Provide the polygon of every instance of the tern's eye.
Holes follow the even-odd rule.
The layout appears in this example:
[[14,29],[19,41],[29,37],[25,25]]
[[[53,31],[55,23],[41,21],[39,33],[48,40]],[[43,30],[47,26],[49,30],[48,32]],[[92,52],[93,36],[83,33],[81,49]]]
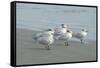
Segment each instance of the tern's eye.
[[86,32],[88,32],[87,30]]
[[83,28],[82,31],[85,31]]
[[67,32],[70,32],[68,29]]

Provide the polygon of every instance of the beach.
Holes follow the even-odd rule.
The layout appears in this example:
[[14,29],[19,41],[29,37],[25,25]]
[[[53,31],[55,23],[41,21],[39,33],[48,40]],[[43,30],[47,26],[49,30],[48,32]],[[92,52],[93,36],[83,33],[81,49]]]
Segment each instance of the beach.
[[68,42],[71,44],[69,46],[65,46],[64,43],[64,41],[56,41],[50,46],[51,50],[46,50],[44,46],[40,44],[35,42],[32,38],[35,33],[38,33],[38,31],[31,30],[19,28],[17,28],[16,39],[16,53],[17,65],[33,64],[38,64],[53,63],[69,62],[85,61],[95,61],[96,59],[96,41],[92,40],[87,40],[88,44],[87,42],[87,45],[79,43],[81,42],[79,41],[72,41]]

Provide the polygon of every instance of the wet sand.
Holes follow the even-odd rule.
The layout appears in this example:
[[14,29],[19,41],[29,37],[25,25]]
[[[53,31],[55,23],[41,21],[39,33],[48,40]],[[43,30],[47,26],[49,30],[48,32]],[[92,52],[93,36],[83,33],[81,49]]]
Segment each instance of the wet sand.
[[87,40],[88,44],[87,42],[87,45],[79,43],[81,42],[79,41],[72,41],[68,42],[70,43],[70,46],[64,46],[64,41],[56,41],[50,46],[51,50],[46,50],[43,45],[41,45],[35,42],[34,41],[32,38],[33,35],[39,31],[34,31],[25,29],[21,29],[17,28],[16,40],[17,42],[16,41],[16,46],[17,52],[16,50],[17,58],[16,56],[17,60],[17,65],[33,64],[38,64],[53,63],[69,62],[84,61],[95,61],[96,59],[96,41],[91,40]]

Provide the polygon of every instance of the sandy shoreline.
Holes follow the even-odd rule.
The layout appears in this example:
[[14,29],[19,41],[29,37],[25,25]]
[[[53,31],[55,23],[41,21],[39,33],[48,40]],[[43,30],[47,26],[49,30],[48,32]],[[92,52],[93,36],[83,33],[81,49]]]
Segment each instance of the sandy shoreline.
[[88,44],[86,45],[80,44],[80,42],[76,41],[70,41],[70,46],[66,47],[65,47],[63,42],[61,41],[57,41],[51,45],[51,50],[48,51],[44,49],[44,46],[34,42],[32,39],[33,34],[37,32],[37,31],[28,30],[24,29],[21,29],[17,28],[17,32],[16,36],[17,42],[16,41],[17,46],[16,44],[17,52],[17,65],[30,64],[38,64],[51,63],[66,62],[84,61],[89,61],[96,60],[96,41],[88,40]]

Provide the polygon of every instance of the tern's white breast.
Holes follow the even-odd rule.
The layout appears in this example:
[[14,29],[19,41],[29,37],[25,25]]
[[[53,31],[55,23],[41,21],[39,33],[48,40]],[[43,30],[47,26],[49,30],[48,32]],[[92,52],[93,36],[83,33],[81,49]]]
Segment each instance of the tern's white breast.
[[73,37],[75,37],[81,39],[87,36],[87,32],[83,31],[79,32],[73,32]]
[[61,40],[68,40],[72,38],[72,33],[66,33],[62,34],[59,38]]
[[60,34],[66,33],[67,29],[68,28],[55,28],[54,31],[54,33],[59,35]]
[[38,37],[37,38],[37,42],[41,43],[39,44],[47,45],[52,44],[54,42],[53,35],[49,32],[45,32],[43,33]]

